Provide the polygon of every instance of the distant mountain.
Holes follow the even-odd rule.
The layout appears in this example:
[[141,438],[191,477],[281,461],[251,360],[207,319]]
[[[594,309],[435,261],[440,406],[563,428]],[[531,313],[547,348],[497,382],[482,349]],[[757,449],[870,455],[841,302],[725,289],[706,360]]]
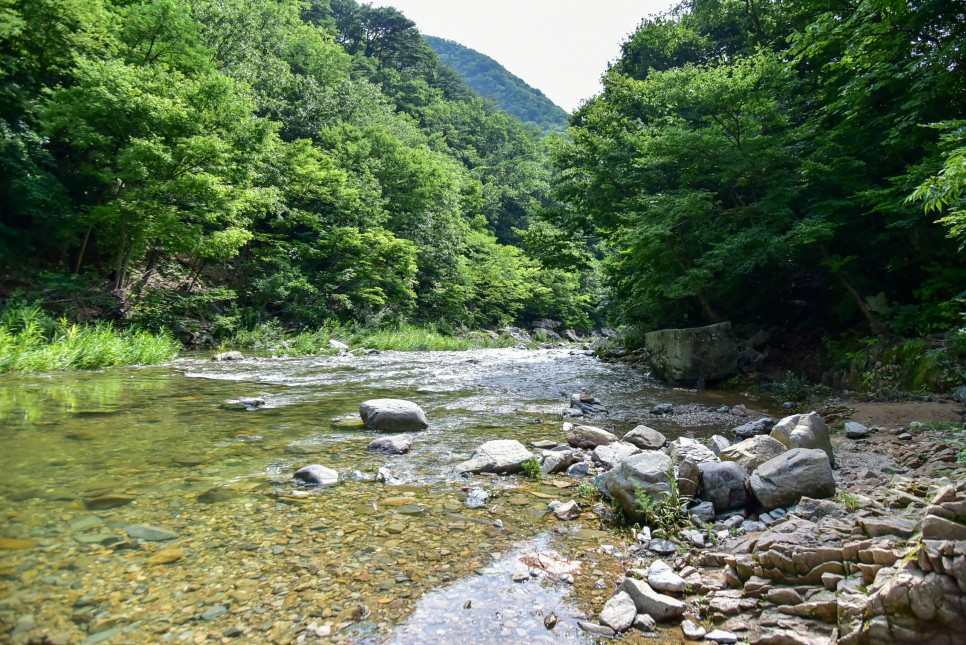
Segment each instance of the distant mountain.
[[567,112],[555,104],[539,90],[532,87],[490,57],[453,41],[432,36],[423,37],[445,64],[455,69],[464,79],[467,84],[482,97],[492,100],[498,107],[525,122],[533,123],[546,133],[564,130],[567,125]]

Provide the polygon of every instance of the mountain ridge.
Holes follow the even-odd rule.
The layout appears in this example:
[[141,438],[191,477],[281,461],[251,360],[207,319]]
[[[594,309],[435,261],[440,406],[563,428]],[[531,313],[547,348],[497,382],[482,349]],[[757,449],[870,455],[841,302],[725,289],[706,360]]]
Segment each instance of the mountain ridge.
[[483,98],[491,100],[501,109],[527,123],[535,124],[544,133],[558,132],[566,129],[568,113],[556,104],[540,90],[528,84],[491,57],[452,40],[423,34],[424,39],[435,52],[442,62],[457,71],[466,83]]

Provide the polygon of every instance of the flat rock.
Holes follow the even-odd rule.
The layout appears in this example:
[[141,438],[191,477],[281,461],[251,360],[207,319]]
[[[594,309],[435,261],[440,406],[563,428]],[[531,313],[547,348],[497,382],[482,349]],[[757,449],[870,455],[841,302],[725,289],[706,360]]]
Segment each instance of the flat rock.
[[638,425],[624,435],[623,441],[634,445],[643,450],[654,450],[663,448],[667,441],[666,437],[660,432],[645,425]]
[[763,435],[768,435],[777,422],[773,419],[769,418],[761,418],[735,427],[732,431],[735,436],[738,440],[743,440],[754,436]]
[[641,452],[641,448],[631,443],[619,441],[606,445],[601,445],[594,448],[592,455],[593,461],[606,469],[612,468],[628,457]]
[[706,629],[696,624],[690,620],[684,620],[681,624],[682,631],[685,639],[695,641],[703,640],[707,632]]
[[726,644],[731,644],[736,643],[738,639],[736,635],[733,633],[721,630],[714,630],[705,634],[705,640],[712,642]]
[[410,450],[413,443],[413,436],[410,434],[401,434],[392,436],[380,437],[367,444],[367,451],[385,454],[405,454]]
[[409,432],[423,430],[429,425],[424,411],[415,403],[400,399],[372,399],[361,403],[359,410],[360,416],[367,428],[384,431],[397,432]]
[[124,528],[126,532],[130,537],[150,542],[159,541],[165,541],[179,538],[179,533],[166,529],[147,525],[131,525]]
[[514,440],[494,440],[482,444],[473,454],[470,460],[461,463],[456,466],[456,471],[460,473],[480,473],[484,472],[504,474],[523,471],[523,462],[535,456],[518,441]]

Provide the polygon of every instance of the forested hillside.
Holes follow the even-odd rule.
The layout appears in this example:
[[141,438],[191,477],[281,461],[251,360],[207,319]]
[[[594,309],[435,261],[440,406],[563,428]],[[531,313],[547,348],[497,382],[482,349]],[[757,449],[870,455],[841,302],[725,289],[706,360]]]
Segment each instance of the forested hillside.
[[567,113],[537,89],[511,73],[495,60],[481,53],[450,40],[431,36],[423,36],[443,63],[455,69],[470,87],[481,96],[492,101],[500,108],[521,120],[536,125],[545,133],[563,131],[567,125]]
[[[623,45],[621,57],[604,76],[604,92],[572,115],[571,141],[560,141],[555,150],[555,194],[567,205],[552,218],[559,226],[597,238],[604,250],[606,281],[617,320],[646,327],[697,324],[726,319],[817,335],[843,332],[925,334],[961,325],[966,274],[963,201],[966,100],[966,17],[963,3],[928,0],[809,0],[799,3],[689,0],[669,15],[645,20]],[[953,234],[933,220],[944,214]]]
[[4,5],[0,29],[0,288],[5,296],[39,299],[46,308],[77,318],[118,318],[152,327],[163,325],[216,336],[273,317],[290,326],[315,326],[329,319],[373,323],[430,322],[446,329],[481,326],[545,315],[586,326],[588,301],[575,274],[545,266],[517,245],[534,212],[547,205],[550,173],[542,143],[532,129],[478,99],[423,41],[414,24],[394,9],[361,5],[351,0],[150,0],[135,3],[106,0],[24,0]]

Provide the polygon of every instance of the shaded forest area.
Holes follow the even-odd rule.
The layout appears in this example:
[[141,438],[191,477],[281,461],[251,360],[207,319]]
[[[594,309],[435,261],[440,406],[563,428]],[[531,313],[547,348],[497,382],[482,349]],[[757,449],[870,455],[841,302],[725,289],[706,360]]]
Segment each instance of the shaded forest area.
[[273,318],[292,328],[315,327],[328,320],[381,324],[415,322],[452,330],[548,315],[576,327],[589,326],[590,301],[580,275],[541,263],[539,241],[529,246],[522,238],[536,212],[548,205],[550,173],[544,144],[535,130],[478,98],[423,40],[413,23],[394,9],[361,5],[351,0],[148,0],[9,0],[0,6],[0,251],[3,294],[40,300],[46,309],[77,319],[117,319],[147,327],[177,329],[195,338],[216,338]]
[[[550,213],[556,225],[599,241],[613,317],[621,323],[650,326],[698,324],[726,319],[812,336],[837,333],[925,335],[962,325],[966,279],[963,195],[966,103],[966,4],[941,0],[807,0],[800,2],[741,0],[690,0],[668,15],[645,20],[622,47],[622,55],[603,78],[605,90],[574,113],[569,138],[555,145],[555,194],[565,206]],[[932,221],[945,214],[944,227]]]

